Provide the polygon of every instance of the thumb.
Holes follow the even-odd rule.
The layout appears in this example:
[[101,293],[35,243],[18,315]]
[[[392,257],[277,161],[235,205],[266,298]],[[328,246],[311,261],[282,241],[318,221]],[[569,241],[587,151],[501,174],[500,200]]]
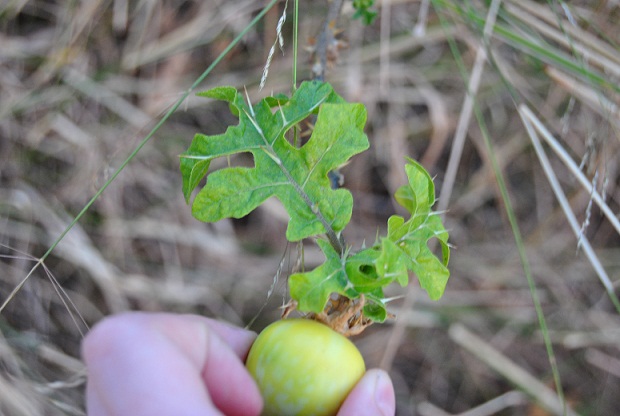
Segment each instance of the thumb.
[[385,371],[378,369],[370,369],[362,378],[350,393],[338,412],[338,416],[374,416],[378,415],[385,416],[393,416],[395,413],[395,395],[393,385],[389,376]]

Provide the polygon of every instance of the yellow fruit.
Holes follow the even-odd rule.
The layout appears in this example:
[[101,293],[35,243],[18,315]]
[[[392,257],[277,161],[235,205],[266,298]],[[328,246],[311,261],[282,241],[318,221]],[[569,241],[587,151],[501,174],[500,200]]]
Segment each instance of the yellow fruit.
[[365,372],[365,364],[359,351],[352,342],[323,324],[306,319],[288,319],[273,323],[261,332],[250,350],[246,363],[247,368],[257,382],[265,403],[263,415],[272,416],[334,416],[346,397]]

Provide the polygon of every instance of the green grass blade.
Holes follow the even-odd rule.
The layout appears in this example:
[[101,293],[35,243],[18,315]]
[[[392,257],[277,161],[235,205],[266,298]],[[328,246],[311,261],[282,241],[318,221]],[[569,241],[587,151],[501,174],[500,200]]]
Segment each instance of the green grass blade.
[[210,65],[179,98],[152,129],[143,139],[110,177],[97,191],[78,214],[74,218],[36,263],[25,278],[14,288],[0,307],[0,314],[13,297],[23,286],[35,270],[43,263],[56,247],[79,221],[101,195],[135,157],[138,153],[151,139],[155,134],[167,121],[190,95],[206,78],[221,61],[240,41],[263,17],[277,2],[277,0],[271,0],[251,22],[231,42]]
[[[559,400],[564,405],[566,414],[566,403],[559,370],[546,321],[529,262],[520,228],[510,199],[505,180],[495,154],[494,148],[483,115],[473,95],[473,110],[484,141],[488,156],[492,166],[514,239],[523,271],[526,278],[543,338]],[[466,83],[469,77],[454,37],[447,32],[447,39],[461,75]],[[444,0],[433,0],[433,4],[440,18],[443,28],[448,26],[442,8],[446,6]],[[472,19],[467,22],[484,25],[485,21],[469,9],[470,13],[461,13],[462,17]],[[453,10],[455,6],[448,4],[449,8]],[[497,33],[497,24],[494,29]]]
[[562,385],[561,378],[557,362],[542,306],[531,269],[522,235],[520,229],[507,188],[505,180],[498,162],[495,153],[482,113],[476,104],[474,110],[478,124],[481,130],[484,141],[487,151],[503,201],[505,209],[518,252],[522,268],[526,278],[543,338],[546,350],[550,363],[557,394],[560,401],[565,407],[564,414],[566,414],[566,403]]
[[[559,182],[543,149],[533,124],[535,117],[531,110],[523,104],[519,108],[519,113],[545,173],[557,199],[560,204],[569,223],[572,229],[579,241],[579,243],[599,277],[619,315],[620,313],[620,302],[615,293],[613,284],[594,252],[589,242],[582,235],[581,228],[559,183]],[[536,131],[541,129],[537,126]]]
[[293,32],[293,57],[292,80],[292,91],[294,92],[297,88],[297,72],[298,50],[298,42],[299,20],[299,0],[295,0],[294,7]]
[[[504,20],[496,22],[493,33],[508,44],[529,56],[538,59],[544,63],[558,68],[566,72],[570,73],[595,86],[615,92],[620,92],[620,85],[611,81],[606,76],[592,68],[585,67],[581,61],[554,46],[543,39],[536,33],[531,31],[526,25],[516,21],[512,16],[505,11],[500,11],[500,17]],[[459,2],[454,2],[446,0],[432,0],[437,10],[443,9],[454,14],[462,19],[477,32],[482,33],[487,17],[472,6],[466,7]]]

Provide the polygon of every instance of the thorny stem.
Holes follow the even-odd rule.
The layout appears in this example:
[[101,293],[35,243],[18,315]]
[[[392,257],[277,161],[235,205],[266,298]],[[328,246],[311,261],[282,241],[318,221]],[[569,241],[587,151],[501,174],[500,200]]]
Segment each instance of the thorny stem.
[[[329,3],[329,7],[325,21],[318,36],[315,50],[316,62],[313,68],[314,79],[320,81],[324,81],[327,62],[327,58],[329,45],[334,41],[334,33],[333,29],[342,9],[343,0],[333,0]],[[325,227],[327,237],[330,243],[335,250],[342,255],[344,255],[346,244],[342,235],[337,235],[331,227],[327,227],[322,216],[319,218]]]
[[314,80],[324,81],[327,62],[327,57],[329,45],[333,43],[334,37],[334,33],[333,29],[340,14],[344,0],[332,0],[330,3],[326,19],[317,38],[316,47],[316,62],[313,68]]
[[[358,303],[343,295],[339,295],[329,303],[321,314],[313,314],[311,318],[322,322],[343,335],[349,336],[361,333],[372,321],[365,318],[363,312],[364,300],[362,296]],[[334,43],[334,29],[342,8],[343,0],[330,0],[327,15],[316,41],[315,60],[312,70],[315,80],[324,81],[327,66],[329,46]],[[345,256],[346,244],[342,235],[336,235],[332,229],[332,233],[327,232],[327,236],[331,245],[341,256]]]

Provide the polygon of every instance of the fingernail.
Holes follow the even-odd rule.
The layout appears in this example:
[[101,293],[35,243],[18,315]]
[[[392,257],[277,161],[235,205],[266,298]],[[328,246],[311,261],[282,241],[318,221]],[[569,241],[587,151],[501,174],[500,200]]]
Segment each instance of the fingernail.
[[395,412],[395,401],[394,392],[390,378],[386,373],[380,372],[377,377],[375,385],[375,392],[374,397],[377,408],[380,410],[382,416],[394,416]]

